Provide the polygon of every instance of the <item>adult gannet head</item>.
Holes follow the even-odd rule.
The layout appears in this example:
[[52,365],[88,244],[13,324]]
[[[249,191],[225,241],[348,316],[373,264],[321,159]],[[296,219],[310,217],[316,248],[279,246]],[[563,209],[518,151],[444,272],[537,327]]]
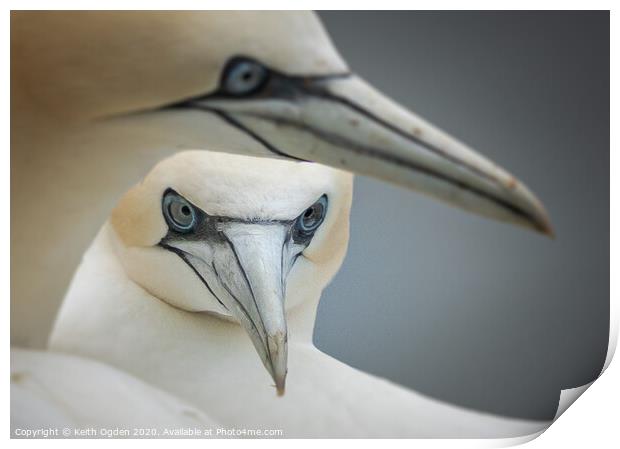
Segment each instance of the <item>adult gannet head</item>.
[[476,213],[550,233],[550,225],[543,206],[529,190],[513,176],[443,132],[386,98],[352,73],[333,46],[315,14],[304,12],[71,12],[20,12],[12,15],[12,85],[38,113],[48,111],[58,117],[89,122],[106,120],[132,127],[140,140],[145,135],[170,148],[197,148],[316,161],[353,172],[367,174],[421,191]]
[[129,277],[156,297],[175,307],[194,312],[210,312],[239,322],[247,332],[264,365],[274,380],[279,393],[283,393],[287,368],[287,328],[285,310],[311,297],[316,298],[340,266],[346,252],[352,188],[352,174],[312,163],[298,163],[199,151],[192,151],[178,154],[158,164],[143,181],[127,193],[113,211],[110,222],[119,239],[119,257]]

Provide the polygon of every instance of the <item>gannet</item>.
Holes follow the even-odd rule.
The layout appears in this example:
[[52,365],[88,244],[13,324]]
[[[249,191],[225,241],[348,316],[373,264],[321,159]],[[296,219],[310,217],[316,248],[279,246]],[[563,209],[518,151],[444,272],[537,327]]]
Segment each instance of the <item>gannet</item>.
[[125,371],[192,404],[222,424],[233,427],[283,429],[285,437],[509,437],[530,434],[543,428],[545,423],[509,419],[463,409],[424,396],[352,368],[319,351],[312,343],[315,315],[322,290],[340,268],[347,250],[352,189],[352,174],[317,164],[197,151],[180,153],[159,163],[145,178],[123,196],[98,234],[75,275],[51,334],[50,349],[100,360]]
[[479,154],[382,95],[351,71],[332,44],[316,15],[308,12],[250,12],[246,11],[190,12],[12,12],[11,17],[11,232],[12,343],[40,347],[46,338],[56,310],[82,254],[111,209],[115,200],[156,162],[180,149],[204,149],[299,161],[308,160],[375,177],[431,195],[474,212],[551,233],[550,223],[540,201],[517,179]]

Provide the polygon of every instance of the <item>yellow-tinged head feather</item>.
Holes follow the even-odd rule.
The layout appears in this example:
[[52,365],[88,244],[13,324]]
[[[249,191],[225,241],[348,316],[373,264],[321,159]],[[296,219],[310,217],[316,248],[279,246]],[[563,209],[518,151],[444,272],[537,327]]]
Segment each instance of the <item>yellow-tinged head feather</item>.
[[162,196],[167,189],[173,189],[209,215],[252,221],[293,220],[323,194],[327,195],[329,202],[324,233],[317,234],[317,240],[326,239],[325,244],[312,245],[308,250],[321,246],[337,248],[348,239],[348,221],[352,191],[352,174],[315,163],[298,162],[234,155],[197,150],[179,153],[161,162],[138,184],[123,196],[111,216],[111,224],[126,246],[154,246],[166,235],[167,227],[162,211]]
[[312,12],[218,11],[155,12],[151,11],[88,11],[28,12],[13,12],[11,19],[12,67],[13,79],[37,106],[69,117],[83,120],[154,108],[213,90],[227,61],[233,56],[246,56],[258,59],[270,67],[291,74],[327,74],[346,70],[346,65],[336,51],[317,17]]

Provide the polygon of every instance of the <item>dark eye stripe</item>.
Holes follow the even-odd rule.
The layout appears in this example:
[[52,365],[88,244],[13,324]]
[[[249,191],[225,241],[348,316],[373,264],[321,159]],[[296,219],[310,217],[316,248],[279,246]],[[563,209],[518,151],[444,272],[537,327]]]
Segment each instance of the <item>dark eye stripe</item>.
[[[164,193],[162,200],[162,211],[169,228],[168,232],[159,243],[164,245],[177,239],[181,239],[185,241],[222,240],[222,235],[218,228],[218,223],[229,222],[247,222],[241,219],[224,216],[210,216],[201,209],[190,202],[172,188],[168,188]],[[272,223],[279,222],[289,227],[290,236],[295,244],[308,246],[317,230],[321,225],[326,217],[328,205],[328,199],[325,193],[318,200],[295,219],[291,220],[246,220],[253,223]]]

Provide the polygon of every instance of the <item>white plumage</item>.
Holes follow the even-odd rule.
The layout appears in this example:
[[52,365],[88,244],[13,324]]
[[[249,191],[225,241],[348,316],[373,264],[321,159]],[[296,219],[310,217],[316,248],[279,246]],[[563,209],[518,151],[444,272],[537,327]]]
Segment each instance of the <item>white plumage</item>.
[[[199,152],[181,154],[161,164],[119,206],[126,210],[138,210],[141,200],[168,185],[190,196],[209,211],[212,198],[216,201],[219,213],[225,212],[228,199],[248,198],[247,210],[262,210],[256,198],[274,202],[263,209],[278,208],[283,215],[288,209],[297,215],[305,202],[298,203],[299,191],[318,189],[329,193],[332,208],[308,249],[308,257],[302,257],[291,272],[285,301],[288,330],[288,374],[286,395],[277,397],[267,370],[263,369],[245,331],[238,324],[209,313],[183,310],[184,302],[195,307],[194,296],[203,300],[204,310],[215,308],[216,303],[194,273],[165,250],[151,246],[133,249],[144,254],[134,260],[112,224],[106,224],[87,253],[74,279],[51,338],[51,348],[101,360],[178,396],[225,426],[282,429],[287,437],[353,437],[372,436],[395,437],[511,437],[533,433],[543,428],[546,423],[502,418],[449,405],[426,397],[352,368],[317,350],[311,342],[315,316],[322,288],[335,273],[344,255],[348,233],[348,216],[351,197],[350,176],[325,167]],[[224,161],[230,166],[227,175],[231,185],[239,187],[252,165],[256,168],[247,189],[257,183],[256,197],[249,190],[241,193],[218,186],[209,189],[210,179],[219,180],[218,168]],[[164,233],[159,202],[153,202],[159,221],[142,230],[141,239]],[[144,267],[145,272],[131,278],[126,270],[132,263]],[[199,184],[203,187],[198,191],[185,190],[174,183],[174,178],[187,186]],[[191,167],[195,180],[187,177],[181,166]],[[233,203],[232,209],[243,215],[241,203]],[[152,211],[141,209],[142,218],[149,218]],[[277,189],[279,183],[287,189]]]
[[156,428],[161,430],[185,427],[218,428],[219,424],[198,409],[189,405],[172,395],[120,370],[98,361],[66,354],[44,351],[13,349],[11,353],[11,427],[14,436],[26,436],[15,433],[16,429],[29,430],[53,428],[58,429],[85,429],[95,427],[99,429],[147,429]]

